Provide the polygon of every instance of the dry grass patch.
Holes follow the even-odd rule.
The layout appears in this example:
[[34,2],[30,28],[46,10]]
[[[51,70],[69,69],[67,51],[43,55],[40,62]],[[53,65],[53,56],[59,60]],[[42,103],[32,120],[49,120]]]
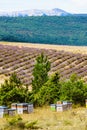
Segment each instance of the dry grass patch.
[[17,42],[19,43],[15,42],[0,42],[0,44],[2,44],[7,45],[5,44],[10,45],[16,46],[14,45],[16,45],[20,47],[20,48],[24,46],[25,47],[39,48],[42,49],[40,48],[44,49],[42,48],[49,49],[62,50],[69,52],[77,53],[86,54],[87,54],[87,46],[75,46],[61,45],[56,45],[44,44],[40,44],[36,43],[38,44],[34,43],[36,44],[32,43],[21,43]]
[[[44,130],[87,130],[87,112],[86,108],[78,108],[63,112],[54,112],[50,110],[50,107],[45,107],[43,108],[39,108],[35,109],[33,113],[29,114],[24,114],[20,116],[23,118],[23,121],[28,121],[30,122],[37,121],[37,126],[41,127],[39,129],[39,130],[43,129]],[[0,119],[0,125],[1,123],[3,127],[3,123],[5,119],[5,117],[4,119]]]
[[7,79],[9,78],[4,75],[0,75],[0,87],[2,83],[3,84],[6,79]]

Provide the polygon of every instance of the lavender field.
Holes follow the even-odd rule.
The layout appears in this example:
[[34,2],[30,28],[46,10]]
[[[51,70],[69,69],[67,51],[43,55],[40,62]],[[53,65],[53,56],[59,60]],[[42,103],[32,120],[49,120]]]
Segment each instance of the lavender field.
[[43,52],[45,56],[46,54],[48,58],[51,63],[51,69],[49,73],[49,75],[57,71],[60,73],[61,80],[69,78],[72,73],[74,73],[78,74],[78,76],[82,77],[86,82],[87,80],[87,54],[75,53],[67,51],[61,50],[50,49],[38,48],[29,47],[25,46],[26,47],[22,46],[21,47],[16,45],[15,46],[9,45],[0,44],[0,75],[6,75],[4,76],[8,77],[14,72],[16,72],[19,77],[24,84],[27,85],[31,85],[32,79],[32,71],[34,67],[36,57]]

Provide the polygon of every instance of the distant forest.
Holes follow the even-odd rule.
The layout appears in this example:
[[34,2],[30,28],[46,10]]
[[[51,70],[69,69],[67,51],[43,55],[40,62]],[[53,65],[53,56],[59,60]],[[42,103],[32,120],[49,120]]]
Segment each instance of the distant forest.
[[41,16],[33,17],[35,16],[30,17],[26,16],[27,17],[0,17],[0,41],[20,42],[40,43],[49,44],[66,45],[76,45],[87,46],[87,16],[51,16]]

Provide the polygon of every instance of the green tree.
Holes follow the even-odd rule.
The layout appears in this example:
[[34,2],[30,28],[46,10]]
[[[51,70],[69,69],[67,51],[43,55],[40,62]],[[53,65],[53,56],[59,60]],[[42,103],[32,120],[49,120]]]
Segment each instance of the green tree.
[[37,105],[41,106],[45,104],[47,105],[51,103],[56,103],[56,101],[58,101],[60,97],[60,88],[61,86],[59,80],[60,78],[59,73],[56,72],[56,73],[52,75],[46,83],[42,86],[38,92],[38,94],[37,92],[34,96],[34,99],[37,104]]
[[87,97],[87,84],[85,83],[83,83],[85,82],[76,75],[74,74],[72,75],[71,75],[70,79],[68,81],[62,82],[61,87],[62,85],[61,90],[61,94],[60,99],[63,100],[70,100],[75,104],[77,104],[84,105],[85,101],[85,100]]
[[48,72],[50,69],[50,62],[48,60],[47,56],[45,56],[42,52],[36,59],[36,63],[33,70],[33,77],[34,77],[32,81],[32,86],[34,94],[35,92],[36,94],[39,90],[44,84],[45,83],[47,82],[48,78]]
[[0,92],[0,105],[6,105],[10,106],[12,104],[10,103],[17,102],[24,102],[26,98],[27,94],[26,93],[26,88],[24,88],[20,80],[14,72],[8,80],[5,80],[4,84],[1,85]]

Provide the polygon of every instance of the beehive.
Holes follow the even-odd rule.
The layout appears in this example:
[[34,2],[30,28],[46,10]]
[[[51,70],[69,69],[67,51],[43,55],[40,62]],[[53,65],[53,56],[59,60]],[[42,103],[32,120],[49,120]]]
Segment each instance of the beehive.
[[10,116],[14,116],[16,113],[16,109],[8,109],[8,115]]
[[8,114],[8,110],[6,106],[0,106],[0,118],[3,118],[5,114]]
[[17,103],[12,103],[11,105],[11,109],[13,109],[17,110]]
[[51,104],[50,107],[50,108],[52,111],[56,111],[56,105],[55,104]]
[[56,106],[56,110],[57,112],[61,112],[67,110],[67,105],[65,104],[66,105],[62,104],[57,104]]
[[33,104],[28,104],[28,113],[32,113],[33,111]]
[[72,108],[72,102],[68,101],[63,101],[63,105],[67,105],[67,110],[73,109]]
[[28,103],[21,103],[17,104],[17,113],[19,114],[28,113]]

